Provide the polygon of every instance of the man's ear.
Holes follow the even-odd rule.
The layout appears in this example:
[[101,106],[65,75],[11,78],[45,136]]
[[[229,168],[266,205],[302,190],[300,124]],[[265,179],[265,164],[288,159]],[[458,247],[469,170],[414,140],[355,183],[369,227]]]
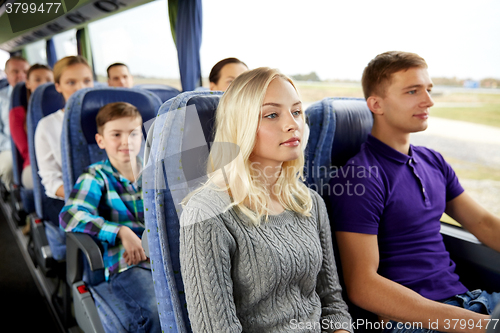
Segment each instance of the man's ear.
[[209,85],[210,90],[216,90],[216,86],[217,86],[214,82],[210,82]]
[[103,141],[103,136],[98,133],[95,134],[95,139],[100,149],[105,149],[104,140]]
[[368,97],[367,102],[368,107],[372,112],[373,114],[378,115],[383,115],[384,113],[382,109],[382,102],[383,104],[382,98],[376,95],[371,95],[373,96]]

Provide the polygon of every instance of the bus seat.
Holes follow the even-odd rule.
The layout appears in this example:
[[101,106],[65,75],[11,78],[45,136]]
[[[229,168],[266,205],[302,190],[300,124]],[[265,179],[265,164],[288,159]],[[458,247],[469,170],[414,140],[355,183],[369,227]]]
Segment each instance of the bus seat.
[[[141,114],[144,124],[155,117],[161,105],[161,101],[158,97],[139,90],[120,88],[99,87],[82,89],[74,93],[68,101],[65,112],[63,129],[61,138],[62,151],[63,176],[66,200],[68,197],[77,179],[89,165],[102,160],[106,158],[106,152],[99,148],[95,140],[97,129],[95,118],[100,108],[108,103],[119,102],[127,102],[136,106]],[[118,318],[124,314],[119,311],[121,307],[119,302],[113,295],[109,288],[109,284],[105,282],[102,260],[101,243],[86,234],[68,233],[67,241],[67,281],[72,291],[76,311],[75,315],[80,328],[89,327],[93,332],[96,327],[107,332],[125,332]],[[90,298],[80,293],[88,287],[98,309],[90,303]],[[83,261],[78,260],[78,253],[82,253],[87,260]],[[98,318],[88,316],[88,312],[98,314]]]
[[6,78],[2,78],[1,80],[0,78],[0,89],[7,87],[9,84],[7,79]]
[[373,119],[364,99],[348,98],[326,98],[309,106],[306,111],[306,116],[310,129],[310,134],[308,144],[306,150],[306,169],[304,171],[308,185],[316,184],[319,189],[328,183],[329,167],[334,166],[340,167],[344,165],[349,159],[359,152],[361,144],[366,140],[368,134],[371,130]]
[[138,85],[134,86],[135,89],[139,89],[146,90],[153,93],[159,97],[163,103],[176,96],[181,92],[177,89],[173,87],[167,85],[159,84],[140,84],[142,85]]
[[[166,113],[174,102],[174,100],[177,106],[183,100],[191,96],[208,94],[209,95],[214,94],[208,90],[203,91],[199,91],[187,92],[183,93],[183,99],[177,99],[174,97],[165,102],[159,110],[158,109],[157,119],[149,124],[146,124],[147,134],[144,155],[144,165],[148,164],[150,152],[152,147],[153,137],[157,137],[161,135],[160,131],[154,131],[156,120],[158,119],[166,117]],[[164,118],[161,122],[162,123],[164,122]]]
[[[15,217],[19,224],[24,224],[27,212],[28,213],[34,212],[34,203],[33,190],[28,190],[22,186],[21,177],[24,161],[11,136],[11,147],[13,163],[13,179],[11,195],[13,207],[14,207]],[[11,95],[10,110],[19,106],[23,106],[27,111],[27,90],[24,82],[20,82],[14,87]]]
[[[222,92],[203,91],[182,93],[172,100],[162,105],[154,126],[151,150],[146,167],[152,171],[144,172],[143,183],[146,229],[155,286],[155,293],[157,298],[162,328],[165,332],[187,332],[191,331],[187,313],[183,284],[180,271],[179,248],[179,224],[180,208],[179,201],[190,191],[194,189],[190,184],[169,182],[165,181],[164,173],[168,174],[168,179],[185,179],[185,175],[178,165],[166,165],[163,161],[179,158],[182,151],[186,149],[184,137],[197,137],[204,148],[207,142],[212,142],[214,119],[214,115]],[[193,159],[183,154],[183,161],[191,166]],[[194,154],[199,161],[207,158],[207,154]],[[186,116],[187,112],[197,112],[198,117],[193,113]],[[191,130],[192,126],[197,126],[198,131]],[[204,167],[200,172],[204,175]],[[201,124],[203,134],[199,129]]]
[[65,103],[63,96],[56,91],[53,83],[47,83],[38,87],[32,94],[28,108],[27,119],[27,126],[28,142],[34,189],[33,189],[35,208],[36,214],[30,214],[31,234],[33,245],[30,250],[35,263],[41,267],[46,275],[55,264],[53,260],[59,261],[64,259],[65,255],[64,245],[61,245],[61,239],[62,235],[59,230],[50,223],[44,223],[49,219],[44,214],[43,206],[46,201],[47,197],[38,172],[38,168],[34,146],[34,140],[35,132],[38,122],[44,117],[64,107]]
[[[352,98],[326,98],[309,106],[305,112],[306,118],[310,128],[310,134],[306,150],[305,168],[304,173],[308,186],[319,192],[324,198],[331,222],[334,218],[330,212],[328,191],[324,191],[330,180],[332,168],[343,166],[348,160],[359,152],[362,144],[367,138],[373,124],[373,119],[364,99]],[[354,321],[359,320],[378,322],[377,316],[354,305],[347,296],[335,234],[332,237],[339,277],[343,291],[343,297],[347,304]],[[358,331],[363,332],[362,328],[358,327]]]

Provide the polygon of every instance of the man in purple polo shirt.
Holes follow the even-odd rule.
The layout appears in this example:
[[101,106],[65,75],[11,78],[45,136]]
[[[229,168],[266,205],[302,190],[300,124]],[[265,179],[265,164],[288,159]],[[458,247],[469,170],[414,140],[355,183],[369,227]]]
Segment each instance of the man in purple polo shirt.
[[[454,272],[455,266],[445,248],[440,232],[440,219],[444,211],[459,222],[482,242],[500,252],[500,219],[485,210],[464,191],[453,170],[440,154],[430,149],[410,145],[410,133],[426,130],[429,109],[434,104],[430,94],[433,84],[428,74],[426,61],[416,54],[403,52],[386,52],[373,59],[364,70],[362,82],[366,101],[375,118],[372,131],[360,152],[347,163],[338,178],[333,178],[331,185],[335,195],[331,195],[331,206],[348,295],[353,303],[376,314],[386,323],[391,320],[392,330],[386,325],[385,332],[430,332],[422,329],[403,329],[395,322],[421,322],[423,328],[454,332],[485,332],[488,316],[500,299],[500,293],[469,292]],[[465,328],[452,325],[454,320],[465,319],[470,324]]]

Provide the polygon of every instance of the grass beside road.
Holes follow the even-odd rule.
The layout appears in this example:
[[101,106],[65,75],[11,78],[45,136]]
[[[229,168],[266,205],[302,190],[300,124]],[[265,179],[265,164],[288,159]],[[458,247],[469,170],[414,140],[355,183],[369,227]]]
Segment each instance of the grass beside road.
[[470,103],[469,105],[465,103],[455,106],[450,105],[448,106],[440,106],[438,102],[431,110],[431,116],[469,122],[491,126],[500,127],[500,100],[498,104],[488,103]]
[[[492,126],[500,127],[500,94],[491,93],[493,94],[478,93],[473,90],[469,92],[453,92],[453,90],[440,92],[436,87],[436,94],[433,98],[436,105],[431,108],[431,116],[476,123]],[[360,84],[322,83],[296,82],[299,91],[304,104],[309,104],[327,97],[363,97],[362,89]]]

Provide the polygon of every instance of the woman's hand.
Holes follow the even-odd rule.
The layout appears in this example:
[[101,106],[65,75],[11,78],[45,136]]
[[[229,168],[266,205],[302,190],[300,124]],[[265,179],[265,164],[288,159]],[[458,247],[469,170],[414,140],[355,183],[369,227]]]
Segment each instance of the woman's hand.
[[128,226],[122,226],[119,230],[117,235],[121,240],[125,250],[123,257],[128,265],[135,265],[147,259],[144,249],[143,250],[141,240]]

